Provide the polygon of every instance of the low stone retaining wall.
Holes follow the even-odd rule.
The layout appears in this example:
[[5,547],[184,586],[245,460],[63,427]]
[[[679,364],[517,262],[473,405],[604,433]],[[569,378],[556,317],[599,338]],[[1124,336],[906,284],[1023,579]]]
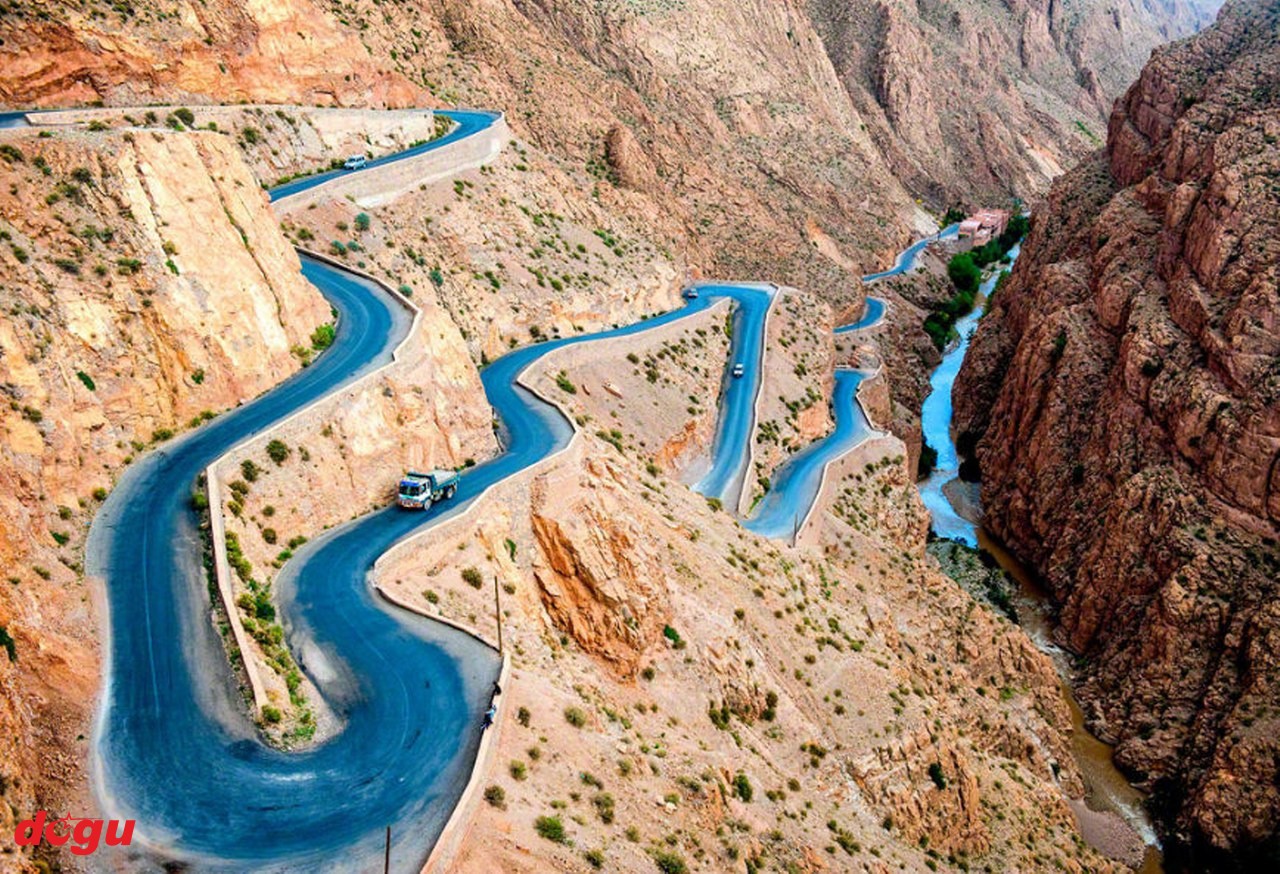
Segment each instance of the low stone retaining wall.
[[[332,392],[319,397],[263,431],[237,443],[208,465],[205,472],[211,522],[211,536],[217,587],[248,677],[253,696],[255,713],[260,714],[264,706],[269,703],[255,663],[250,657],[248,638],[238,617],[234,594],[234,586],[226,550],[225,533],[225,520],[222,514],[220,467],[228,458],[252,443],[267,441],[285,425],[332,399],[336,393]],[[406,336],[393,352],[391,361],[369,372],[341,389],[346,391],[377,376],[400,362],[407,347],[414,341],[421,318],[421,310],[406,297],[371,275],[350,268],[322,255],[299,249],[300,253],[360,276],[375,283],[389,295],[413,314],[413,320]]]
[[273,203],[278,212],[286,213],[305,208],[321,199],[348,198],[364,209],[386,204],[411,191],[464,171],[477,168],[493,161],[511,137],[504,115],[499,115],[490,127],[467,137],[421,154],[336,177],[316,187],[277,200]]

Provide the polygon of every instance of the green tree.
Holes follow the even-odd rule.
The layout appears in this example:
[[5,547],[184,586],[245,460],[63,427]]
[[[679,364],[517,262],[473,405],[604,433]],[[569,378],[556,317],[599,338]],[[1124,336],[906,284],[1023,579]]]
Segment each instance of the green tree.
[[956,289],[963,293],[975,294],[978,288],[981,273],[970,252],[956,254],[948,263],[948,275]]

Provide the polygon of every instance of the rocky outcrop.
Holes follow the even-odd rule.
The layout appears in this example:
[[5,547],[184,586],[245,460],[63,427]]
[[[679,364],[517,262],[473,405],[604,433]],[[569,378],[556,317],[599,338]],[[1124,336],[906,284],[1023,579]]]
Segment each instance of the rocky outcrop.
[[1152,789],[1174,842],[1199,865],[1254,860],[1274,854],[1280,825],[1276,728],[1280,658],[1276,584],[1280,571],[1280,299],[1277,294],[1280,147],[1280,6],[1273,2],[1229,3],[1215,28],[1157,53],[1113,113],[1107,150],[1082,163],[1053,187],[1013,273],[978,330],[956,386],[956,428],[981,463],[987,526],[1041,573],[1061,606],[1059,638],[1086,658],[1082,694],[1092,727],[1116,744],[1116,761]]
[[670,613],[667,571],[661,559],[661,545],[633,521],[624,508],[626,498],[618,493],[623,485],[619,474],[604,459],[586,461],[580,494],[574,501],[564,502],[565,484],[549,490],[545,478],[535,481],[531,489],[532,529],[543,558],[532,568],[544,608],[556,627],[571,635],[585,651],[603,660],[626,678],[634,675],[647,648],[662,637],[663,628]]
[[105,11],[89,10],[70,3],[45,4],[20,0],[8,4],[0,20],[0,56],[5,73],[0,78],[0,100],[7,105],[65,106],[105,100],[118,105],[182,101],[257,102],[396,107],[422,104],[429,96],[385,59],[372,57],[351,25],[338,21],[312,0],[216,0],[206,3],[182,3],[172,9],[156,9],[145,3],[123,4]]

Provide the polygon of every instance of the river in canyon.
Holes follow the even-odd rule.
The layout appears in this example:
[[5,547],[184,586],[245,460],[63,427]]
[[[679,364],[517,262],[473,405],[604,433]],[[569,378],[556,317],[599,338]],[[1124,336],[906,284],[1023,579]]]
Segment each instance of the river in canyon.
[[[1053,641],[1052,604],[1031,573],[981,527],[980,487],[957,478],[961,461],[952,434],[952,388],[989,295],[1000,277],[998,271],[982,283],[975,309],[955,324],[958,337],[949,345],[930,380],[931,389],[922,406],[922,428],[925,441],[937,452],[937,461],[929,477],[919,483],[921,498],[931,512],[936,536],[988,551],[1018,584],[1014,604],[1019,623],[1036,645],[1054,659],[1073,718],[1072,749],[1086,785],[1085,802],[1071,802],[1085,838],[1103,852],[1139,864],[1142,874],[1160,874],[1164,866],[1155,831],[1145,811],[1143,794],[1133,787],[1113,763],[1111,747],[1090,733],[1084,725],[1084,716],[1072,693],[1070,656]],[[1016,247],[1008,254],[1015,260],[1020,249]],[[1138,848],[1134,833],[1145,846]]]

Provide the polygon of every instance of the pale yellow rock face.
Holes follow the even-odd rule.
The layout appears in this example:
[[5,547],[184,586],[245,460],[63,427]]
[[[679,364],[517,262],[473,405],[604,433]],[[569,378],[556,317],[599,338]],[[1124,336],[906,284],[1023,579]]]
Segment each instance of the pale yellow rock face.
[[[401,361],[331,396],[231,453],[214,470],[224,485],[222,507],[227,531],[235,534],[258,582],[270,585],[289,554],[285,551],[295,538],[312,539],[333,526],[393,502],[400,475],[411,469],[455,468],[486,459],[498,451],[490,413],[477,370],[458,331],[429,288],[414,296],[422,311],[416,328],[403,346]],[[291,734],[304,718],[317,720],[316,741],[322,740],[337,726],[308,678],[303,679],[300,695],[290,695],[285,680],[287,670],[275,668],[265,649],[264,624],[255,624],[250,612],[241,610],[235,621],[245,622],[253,637],[247,657],[255,660],[269,700],[282,711],[284,719],[266,729],[276,740],[295,747],[300,744]],[[276,439],[288,446],[289,456],[278,465],[267,456],[266,445]],[[260,471],[252,483],[244,481],[242,464],[250,460]],[[248,590],[239,578],[232,582],[238,596]],[[228,487],[233,483],[243,490],[240,494]]]
[[108,490],[120,468],[164,433],[182,430],[203,411],[217,412],[252,398],[299,369],[290,350],[330,317],[328,305],[300,273],[297,256],[279,234],[263,192],[230,141],[214,134],[136,133],[61,133],[46,139],[28,133],[6,135],[4,142],[15,150],[0,167],[0,308],[0,388],[8,401],[0,411],[0,561],[9,580],[0,587],[0,622],[16,638],[17,662],[0,659],[0,681],[17,707],[1,716],[4,736],[22,739],[12,758],[26,794],[41,783],[52,793],[71,791],[83,762],[83,749],[69,757],[70,738],[88,734],[87,719],[98,674],[98,644],[90,614],[90,591],[81,577],[84,538],[99,489]]

